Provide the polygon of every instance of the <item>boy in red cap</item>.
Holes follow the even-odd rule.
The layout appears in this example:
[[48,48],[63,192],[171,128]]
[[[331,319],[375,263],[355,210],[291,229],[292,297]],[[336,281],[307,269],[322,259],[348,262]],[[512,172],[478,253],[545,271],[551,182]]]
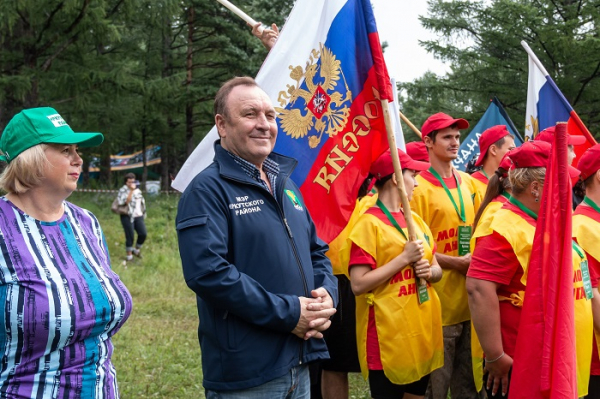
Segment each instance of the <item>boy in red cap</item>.
[[474,179],[475,185],[481,197],[484,197],[490,177],[498,168],[502,159],[506,153],[515,147],[514,138],[507,129],[506,125],[496,125],[485,130],[479,138],[480,153],[475,165],[482,168],[471,175]]
[[443,368],[432,371],[430,383],[426,397],[434,399],[446,399],[449,388],[454,398],[478,398],[473,378],[470,339],[470,317],[465,286],[465,278],[470,262],[470,246],[471,226],[481,199],[471,177],[467,174],[453,169],[452,162],[458,155],[460,140],[460,130],[470,126],[465,119],[456,119],[444,113],[438,113],[429,117],[422,126],[423,141],[428,150],[431,167],[417,176],[418,185],[415,189],[411,203],[411,207],[430,227],[438,249],[436,257],[444,272],[442,280],[434,285],[442,304],[442,317],[445,359]]

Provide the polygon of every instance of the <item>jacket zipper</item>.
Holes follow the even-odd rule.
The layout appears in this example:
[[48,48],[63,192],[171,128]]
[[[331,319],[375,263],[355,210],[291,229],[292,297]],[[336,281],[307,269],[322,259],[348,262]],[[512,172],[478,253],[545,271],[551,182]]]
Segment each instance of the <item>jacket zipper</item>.
[[[294,255],[295,255],[300,272],[304,285],[304,289],[307,297],[309,297],[308,293],[308,289],[304,272],[301,264],[299,260],[295,246],[292,239],[293,237],[291,229],[285,217],[282,218],[285,224],[288,234],[290,238],[290,242],[293,249]],[[302,365],[304,343],[303,341],[300,345],[299,361],[299,365]],[[279,203],[278,206],[279,209]]]
[[[303,284],[304,287],[305,297],[310,298],[307,285],[306,276],[304,272],[294,243],[292,239],[293,235],[290,227],[285,216],[281,207],[277,199],[270,191],[265,189],[264,187],[257,183],[245,181],[236,178],[228,177],[230,179],[241,183],[254,185],[268,192],[272,196],[275,201],[277,210],[278,210],[281,219],[283,220],[286,231],[288,233],[289,241],[293,251],[295,259],[299,269]],[[304,364],[302,363],[303,353],[303,342],[300,346],[299,361],[299,365]],[[282,181],[280,187],[285,187],[288,177],[286,176]]]
[[[290,244],[293,250],[303,283],[304,287],[305,295],[308,299],[310,296],[308,290],[306,278],[300,259],[298,255],[297,250],[293,241],[293,235],[290,227],[279,203],[275,197],[277,209],[279,210],[280,216],[283,220],[289,237]],[[300,344],[299,359],[299,365],[303,364],[304,341]],[[279,187],[285,187],[285,183],[288,181],[286,176],[282,181],[282,185]]]

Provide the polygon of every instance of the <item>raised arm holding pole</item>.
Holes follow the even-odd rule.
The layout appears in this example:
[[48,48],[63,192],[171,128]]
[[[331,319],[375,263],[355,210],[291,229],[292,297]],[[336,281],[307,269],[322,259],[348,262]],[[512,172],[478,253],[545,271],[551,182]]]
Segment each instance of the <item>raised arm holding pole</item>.
[[245,21],[248,25],[252,27],[252,32],[256,37],[260,39],[264,46],[269,50],[273,47],[279,35],[279,31],[276,24],[272,24],[270,28],[264,26],[259,22],[256,21],[240,9],[227,0],[216,0],[221,4]]

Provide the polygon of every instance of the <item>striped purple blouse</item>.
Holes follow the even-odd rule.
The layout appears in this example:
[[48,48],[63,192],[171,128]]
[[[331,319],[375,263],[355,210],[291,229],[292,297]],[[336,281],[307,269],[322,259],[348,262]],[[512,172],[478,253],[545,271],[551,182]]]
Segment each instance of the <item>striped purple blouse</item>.
[[113,347],[110,337],[116,333],[129,316],[132,308],[131,296],[119,278],[110,268],[110,261],[104,235],[94,214],[65,201],[65,214],[57,222],[41,222],[25,214],[4,197],[0,197],[0,304],[4,307],[0,312],[0,397],[19,398],[119,398],[115,369],[111,362]]

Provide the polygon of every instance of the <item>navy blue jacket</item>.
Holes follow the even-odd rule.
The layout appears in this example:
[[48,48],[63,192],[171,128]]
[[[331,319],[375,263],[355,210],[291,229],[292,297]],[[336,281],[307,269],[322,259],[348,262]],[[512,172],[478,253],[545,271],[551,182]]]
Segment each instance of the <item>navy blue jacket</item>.
[[315,228],[298,188],[289,177],[297,162],[291,158],[272,153],[269,157],[279,164],[280,172],[277,178],[275,197],[248,175],[216,141],[214,162],[194,178],[181,197],[176,222],[184,276],[187,284],[196,294],[200,322],[199,332],[205,388],[218,391],[243,389],[257,386],[284,375],[294,366],[329,357],[325,343],[320,339],[302,340],[291,333],[297,324],[300,316],[299,296],[311,297],[311,290],[324,286],[337,305],[337,283],[333,276],[330,262],[325,256],[328,246],[317,237]]

